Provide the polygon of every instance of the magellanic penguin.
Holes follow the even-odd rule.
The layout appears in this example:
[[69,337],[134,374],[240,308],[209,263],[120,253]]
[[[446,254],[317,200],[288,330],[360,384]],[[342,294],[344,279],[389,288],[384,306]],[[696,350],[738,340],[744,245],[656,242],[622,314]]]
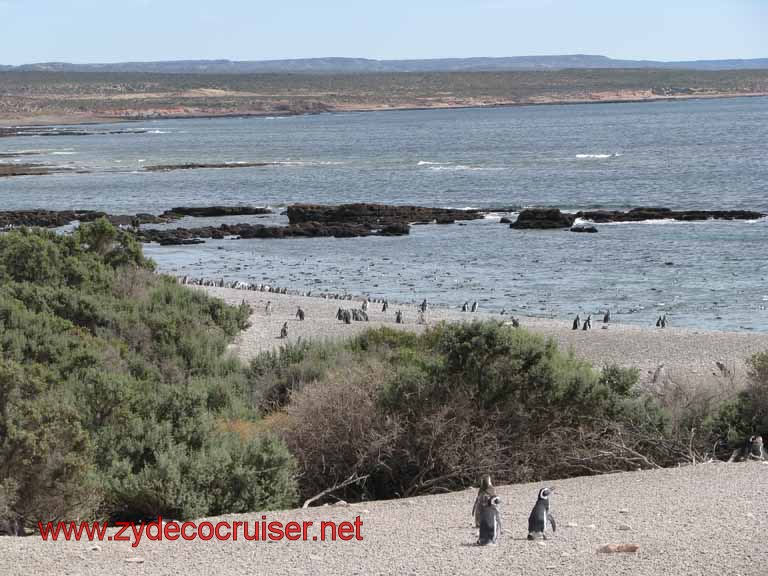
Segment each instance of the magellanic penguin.
[[501,515],[500,506],[501,502],[500,497],[484,494],[479,505],[480,512],[478,545],[483,546],[489,544],[495,544],[501,531]]
[[578,313],[574,320],[572,326],[572,330],[578,330],[580,327],[580,316]]
[[610,322],[611,318],[611,314],[610,309],[607,309],[603,318],[603,323],[607,323]]
[[495,487],[492,484],[490,475],[484,475],[481,479],[478,493],[474,502],[472,514],[473,514],[475,522],[475,527],[480,527],[480,523],[482,504],[482,500],[484,496],[496,497]]
[[537,501],[529,517],[528,524],[528,539],[533,540],[539,537],[546,539],[545,531],[548,526],[551,526],[553,532],[556,532],[556,523],[549,510],[550,506],[549,498],[553,492],[553,488],[543,488],[539,491]]

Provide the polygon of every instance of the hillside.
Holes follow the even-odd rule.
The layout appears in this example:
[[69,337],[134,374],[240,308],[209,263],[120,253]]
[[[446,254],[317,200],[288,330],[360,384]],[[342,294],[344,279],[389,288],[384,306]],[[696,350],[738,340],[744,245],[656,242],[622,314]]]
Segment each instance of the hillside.
[[0,72],[0,125],[75,123],[102,120],[241,115],[269,115],[348,111],[625,101],[717,97],[768,94],[768,70],[705,71],[642,69],[586,69],[557,71],[388,73],[364,74],[169,74],[86,72]]

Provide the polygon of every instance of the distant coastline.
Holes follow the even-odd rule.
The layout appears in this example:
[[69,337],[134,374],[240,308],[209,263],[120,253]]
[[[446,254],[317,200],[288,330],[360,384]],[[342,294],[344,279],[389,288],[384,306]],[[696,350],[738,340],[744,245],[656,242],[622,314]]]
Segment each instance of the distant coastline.
[[[326,113],[330,114],[399,111],[417,111],[494,108],[596,104],[621,104],[701,100],[768,97],[768,91],[742,93],[732,92],[701,94],[661,95],[650,95],[639,97],[634,95],[575,99],[571,98],[541,98],[535,101],[470,102],[462,103],[437,102],[432,105],[426,106],[418,103],[390,105],[382,103],[369,103],[362,105],[336,106],[318,111],[293,110],[283,111],[248,111],[215,113],[207,111],[172,112],[147,115],[104,115],[96,113],[26,115],[17,117],[0,115],[0,129],[9,129],[32,126],[66,126],[89,125],[128,122],[143,122],[157,120],[290,117]],[[0,132],[0,138],[13,135]]]

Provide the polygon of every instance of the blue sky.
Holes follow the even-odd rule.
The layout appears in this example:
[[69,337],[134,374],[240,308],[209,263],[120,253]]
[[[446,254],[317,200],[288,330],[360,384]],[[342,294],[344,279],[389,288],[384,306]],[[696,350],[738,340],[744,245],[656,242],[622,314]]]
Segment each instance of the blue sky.
[[15,64],[45,61],[95,62],[221,58],[248,60],[335,56],[349,56],[385,59],[590,53],[620,58],[672,60],[687,59],[768,57],[768,0],[581,0],[389,0],[374,2],[367,0],[120,0],[0,0],[0,64]]

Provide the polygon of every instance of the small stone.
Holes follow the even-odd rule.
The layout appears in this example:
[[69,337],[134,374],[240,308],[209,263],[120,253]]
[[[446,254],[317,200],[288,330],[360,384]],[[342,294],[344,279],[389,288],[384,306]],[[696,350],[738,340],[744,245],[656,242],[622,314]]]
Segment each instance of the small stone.
[[365,514],[370,514],[370,510],[368,509],[364,509],[360,511],[362,512],[360,513]]
[[624,514],[628,514],[629,512],[629,510],[625,508],[619,510],[619,513]]
[[101,550],[101,546],[97,544],[94,544],[88,548],[91,551],[99,551]]
[[145,559],[141,557],[129,557],[131,558],[126,558],[125,561],[126,563],[141,564],[145,562]]
[[538,541],[537,544],[540,546],[544,547],[546,546],[546,542],[542,541]]
[[578,524],[574,522],[569,522],[564,526],[567,528],[577,528],[578,526]]
[[349,503],[343,500],[339,500],[333,504],[335,505],[333,506],[338,506],[345,507],[349,506]]
[[619,530],[626,531],[631,531],[632,529],[632,527],[630,525],[626,524],[620,524],[618,527]]
[[314,561],[319,561],[322,559],[321,556],[312,554],[314,555],[310,555],[309,558]]

